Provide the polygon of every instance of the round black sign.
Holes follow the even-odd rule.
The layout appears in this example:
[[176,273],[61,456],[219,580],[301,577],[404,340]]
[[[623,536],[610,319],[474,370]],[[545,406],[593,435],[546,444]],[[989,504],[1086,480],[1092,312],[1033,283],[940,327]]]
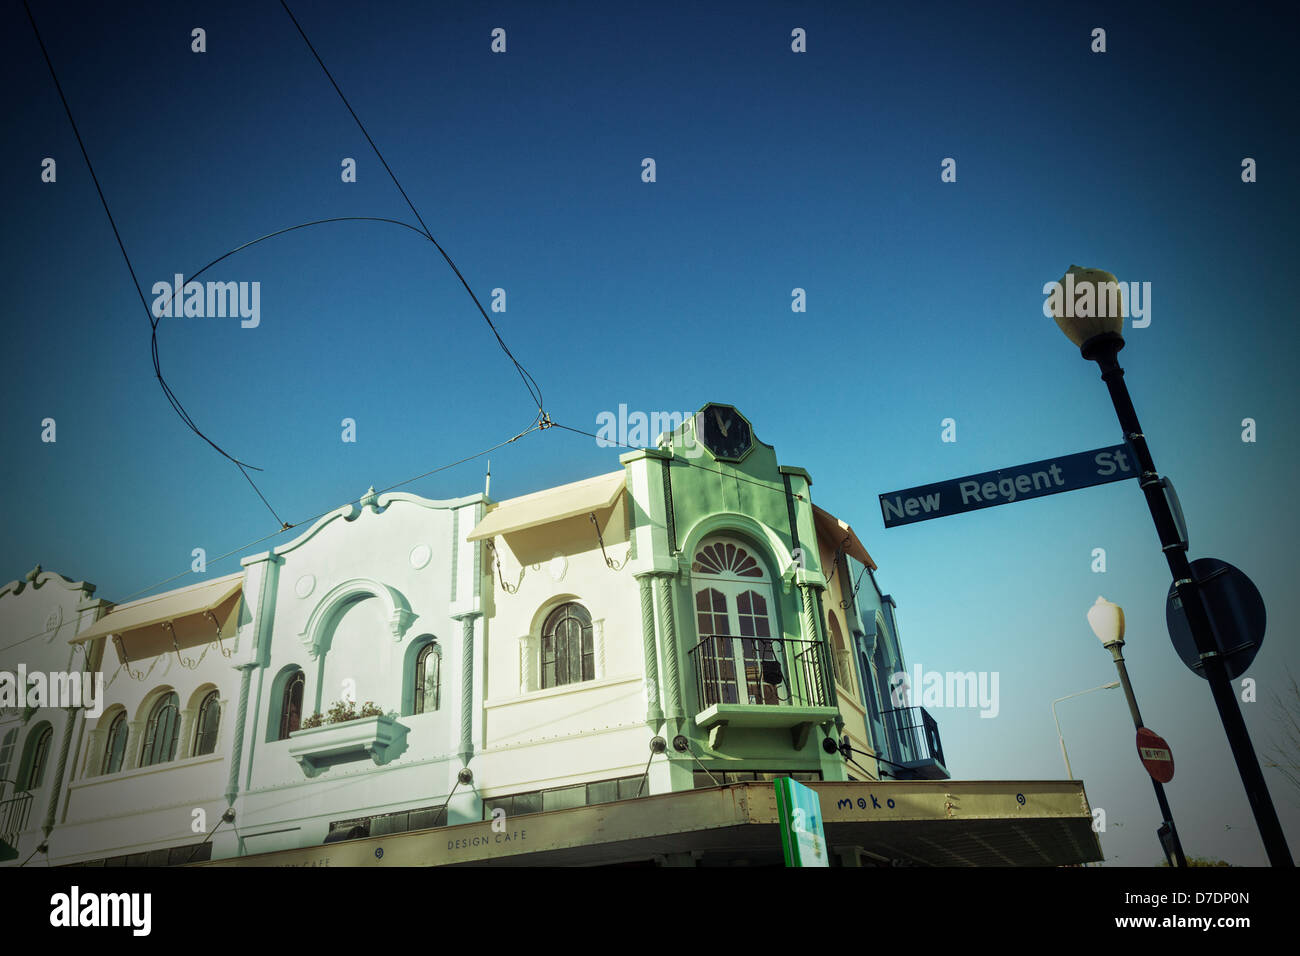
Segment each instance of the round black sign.
[[[1265,606],[1259,591],[1244,573],[1226,562],[1211,558],[1200,558],[1190,563],[1201,591],[1209,616],[1216,643],[1225,663],[1229,679],[1234,679],[1245,671],[1253,661],[1262,643],[1266,622]],[[1172,586],[1167,598],[1166,619],[1173,646],[1186,666],[1199,676],[1208,679],[1179,595]]]

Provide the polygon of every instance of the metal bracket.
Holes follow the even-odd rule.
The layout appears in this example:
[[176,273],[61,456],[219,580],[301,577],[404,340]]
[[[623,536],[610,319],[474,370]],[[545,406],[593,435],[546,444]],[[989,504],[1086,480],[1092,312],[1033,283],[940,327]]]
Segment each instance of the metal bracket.
[[[505,592],[512,595],[518,591],[518,584],[511,586],[505,582],[498,553],[493,538],[488,538],[485,542],[494,559],[500,585]],[[521,584],[524,572],[521,567],[520,573],[519,584]]]
[[840,559],[846,552],[849,542],[849,535],[846,534],[836,551],[832,560],[832,570],[826,582],[827,588],[833,579],[838,569],[838,564]]
[[599,524],[594,511],[589,513],[589,518],[595,529],[597,539],[605,562],[608,568],[616,572],[621,570],[626,564],[626,557],[622,564],[616,562],[608,556],[605,547]]
[[114,641],[123,662],[123,667],[132,679],[137,681],[141,681],[145,678],[145,673],[137,673],[131,670],[130,664],[130,660],[125,650],[124,644],[119,634],[112,634],[112,640]]
[[230,658],[233,652],[225,648],[222,641],[220,624],[210,609],[204,611],[204,616],[212,622],[216,630],[216,644],[224,658]]
[[163,627],[168,633],[172,639],[173,646],[178,660],[182,667],[188,670],[192,670],[196,669],[198,665],[197,661],[192,663],[185,660],[181,655],[174,631],[174,626],[172,621],[168,620],[161,623]]

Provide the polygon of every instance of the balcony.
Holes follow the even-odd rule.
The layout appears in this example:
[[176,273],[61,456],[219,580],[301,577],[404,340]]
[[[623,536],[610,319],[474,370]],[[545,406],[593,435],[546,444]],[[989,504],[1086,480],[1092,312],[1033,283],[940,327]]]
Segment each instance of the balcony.
[[885,710],[882,715],[888,738],[893,742],[898,764],[902,765],[911,775],[910,779],[948,779],[950,775],[946,769],[937,723],[922,706]]
[[699,710],[695,719],[698,726],[709,731],[711,748],[719,748],[726,728],[784,728],[790,730],[793,747],[801,750],[813,726],[839,716],[829,689],[830,675],[825,645],[819,642],[758,639],[716,635],[705,637],[690,651]]
[[0,862],[8,861],[16,858],[18,854],[17,847],[19,836],[27,827],[32,803],[32,792],[24,792],[0,802]]
[[307,777],[316,777],[321,771],[337,764],[370,758],[377,766],[385,764],[403,749],[408,728],[390,715],[356,719],[292,732],[289,737],[288,753],[300,766]]

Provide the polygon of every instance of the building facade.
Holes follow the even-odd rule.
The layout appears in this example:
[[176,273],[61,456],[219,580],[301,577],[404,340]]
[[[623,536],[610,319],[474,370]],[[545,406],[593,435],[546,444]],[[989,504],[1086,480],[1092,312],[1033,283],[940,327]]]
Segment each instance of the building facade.
[[[975,856],[935,856],[915,827],[953,823],[951,809],[934,815],[928,783],[948,778],[936,723],[894,681],[905,669],[893,599],[878,588],[875,563],[850,525],[813,504],[809,472],[781,462],[737,408],[711,403],[649,448],[622,454],[616,471],[499,502],[484,494],[443,501],[374,492],[323,517],[293,541],[242,560],[241,572],[115,608],[81,602],[82,624],[61,642],[108,678],[101,713],[69,712],[85,738],[68,733],[69,771],[56,784],[49,829],[21,837],[56,865],[216,862],[368,863],[770,863],[777,846],[764,815],[771,780],[787,775],[837,795],[842,861],[978,862]],[[1043,823],[1064,863],[1098,852],[1081,786],[1053,784]],[[869,825],[863,786],[914,814],[893,828]],[[1023,825],[1008,837],[1001,861],[1044,858]],[[972,806],[1002,799],[970,783]]]
[[66,794],[70,756],[76,752],[86,710],[92,709],[98,688],[83,681],[98,668],[98,659],[84,647],[68,641],[101,613],[103,603],[92,600],[96,586],[44,570],[38,565],[23,578],[0,587],[0,863],[20,863],[31,858],[53,830]]
[[70,640],[103,676],[104,694],[99,714],[83,713],[85,729],[66,787],[66,796],[46,853],[50,865],[176,865],[208,858],[212,849],[204,837],[227,807],[221,796],[231,758],[232,726],[237,715],[237,683],[231,660],[249,640],[248,616],[242,602],[243,575],[236,573],[113,607]]
[[458,772],[471,763],[482,724],[483,618],[479,548],[464,539],[486,506],[482,495],[437,502],[406,494],[374,494],[373,489],[358,502],[327,514],[293,542],[245,559],[245,602],[253,625],[246,655],[235,661],[245,717],[225,793],[239,825],[218,830],[216,857],[235,856],[481,820],[481,803],[472,788],[457,789]]

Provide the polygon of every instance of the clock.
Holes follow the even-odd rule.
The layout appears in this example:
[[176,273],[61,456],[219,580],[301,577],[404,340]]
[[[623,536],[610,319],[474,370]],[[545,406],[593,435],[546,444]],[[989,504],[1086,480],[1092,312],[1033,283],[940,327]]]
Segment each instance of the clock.
[[753,444],[752,428],[747,420],[731,405],[709,404],[697,414],[697,437],[714,458],[721,460],[740,461],[749,453]]

